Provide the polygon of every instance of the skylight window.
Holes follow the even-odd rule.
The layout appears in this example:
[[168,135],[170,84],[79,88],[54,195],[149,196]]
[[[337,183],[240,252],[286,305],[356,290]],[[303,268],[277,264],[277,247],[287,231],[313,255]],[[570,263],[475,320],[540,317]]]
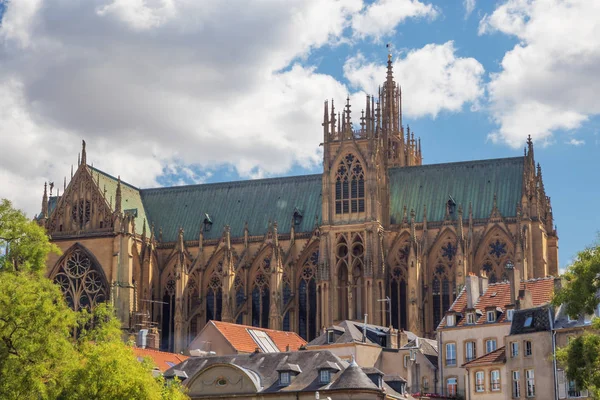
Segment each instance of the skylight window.
[[530,314],[526,319],[523,325],[523,326],[527,328],[532,326],[533,318]]
[[249,333],[253,339],[264,353],[276,353],[280,351],[275,344],[265,331],[258,330],[252,329],[248,329]]

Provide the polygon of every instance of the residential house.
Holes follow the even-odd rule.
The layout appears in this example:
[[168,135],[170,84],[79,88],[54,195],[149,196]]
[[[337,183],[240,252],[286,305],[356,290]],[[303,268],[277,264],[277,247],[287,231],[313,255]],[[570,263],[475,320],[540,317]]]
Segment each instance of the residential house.
[[154,363],[155,367],[153,372],[155,376],[163,373],[170,368],[188,359],[188,356],[180,354],[170,353],[148,348],[134,347],[133,351],[139,361],[143,361],[145,359],[150,359]]
[[[437,392],[452,395],[457,394],[464,395],[468,384],[463,365],[490,353],[496,352],[504,344],[504,337],[509,335],[514,314],[516,309],[525,309],[545,304],[549,302],[553,294],[555,279],[551,277],[521,281],[518,269],[508,267],[506,273],[508,281],[490,284],[485,276],[479,277],[472,275],[467,276],[465,286],[461,291],[438,327],[438,339],[440,355],[438,365],[440,376]],[[484,360],[490,361],[489,357]]]
[[249,353],[253,353],[257,351],[265,353],[291,351],[295,351],[308,343],[296,333],[236,324],[219,321],[211,320],[204,327],[198,335],[193,339],[188,348],[188,353],[197,356],[205,354],[220,355],[228,355]]
[[413,393],[434,390],[437,373],[437,360],[438,354],[436,341],[420,338],[410,332],[396,329],[346,320],[325,329],[321,335],[308,343],[307,349],[312,350],[327,349],[342,359],[347,360],[354,358],[359,365],[364,368],[374,367],[384,372],[386,382],[393,386],[392,379],[400,377],[404,384],[398,384],[397,391]]
[[221,399],[234,397],[241,400],[260,399],[269,399],[311,400],[318,399],[352,399],[377,400],[406,398],[384,382],[382,372],[374,368],[363,370],[353,359],[349,364],[328,350],[242,354],[223,356],[192,357],[166,372],[165,377],[181,377],[191,399]]

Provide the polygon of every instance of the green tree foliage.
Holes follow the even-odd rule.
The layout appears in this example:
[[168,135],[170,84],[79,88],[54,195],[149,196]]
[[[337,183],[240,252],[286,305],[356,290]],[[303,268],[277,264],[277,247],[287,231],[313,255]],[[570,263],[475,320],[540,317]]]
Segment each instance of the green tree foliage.
[[55,245],[51,244],[45,230],[33,221],[27,219],[24,213],[18,210],[13,208],[11,202],[3,198],[0,202],[0,271],[25,271],[40,272],[45,270],[47,255],[52,252],[58,254],[59,250]]
[[[598,295],[600,287],[600,246],[598,244],[579,253],[574,263],[569,267],[564,275],[564,284],[562,289],[555,294],[553,301],[554,305],[558,306],[562,304],[566,309],[567,314],[574,318],[583,314],[592,316],[600,301]],[[587,388],[594,398],[600,398],[600,334],[600,319],[595,317],[592,323],[592,330],[571,340],[567,346],[557,350],[557,360],[565,368],[568,379],[576,381],[578,387]]]
[[178,382],[166,383],[162,377],[155,378],[152,374],[153,366],[149,360],[138,362],[131,347],[122,341],[123,332],[112,308],[107,304],[96,307],[92,315],[85,311],[76,313],[68,307],[59,288],[43,275],[48,252],[57,250],[49,241],[43,229],[26,219],[22,213],[13,209],[8,201],[2,200],[0,204],[0,307],[0,400],[81,399],[158,399],[188,399]]
[[78,357],[71,341],[72,333],[77,324],[76,313],[68,308],[61,293],[53,283],[45,278],[22,274],[0,272],[0,399],[53,398]]

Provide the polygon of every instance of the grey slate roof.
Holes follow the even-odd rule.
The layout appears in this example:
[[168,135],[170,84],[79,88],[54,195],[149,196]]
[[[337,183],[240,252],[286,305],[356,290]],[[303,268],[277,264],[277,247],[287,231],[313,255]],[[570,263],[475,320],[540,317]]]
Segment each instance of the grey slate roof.
[[[548,331],[552,331],[553,308],[549,305],[543,305],[543,306],[519,310],[514,311],[513,319],[511,325],[510,335],[514,335],[537,332]],[[532,318],[530,326],[525,326],[525,323],[530,316]]]
[[[348,320],[344,320],[337,325],[327,328],[336,331],[334,343],[339,344],[344,343],[363,342],[363,323]],[[379,345],[385,347],[385,341],[382,345],[381,340],[385,340],[389,327],[377,326],[379,325],[366,324],[367,330],[366,342]],[[325,332],[318,336],[306,345],[308,346],[325,345],[329,344],[327,341],[327,333]],[[405,331],[409,340],[413,340],[417,337],[411,332]]]
[[[174,376],[176,371],[184,372],[191,379],[207,367],[218,364],[232,364],[255,373],[260,381],[260,393],[287,392],[307,392],[340,389],[363,389],[380,390],[359,367],[349,368],[347,363],[329,351],[325,350],[318,351],[306,351],[271,353],[257,353],[238,355],[199,357],[191,357],[166,371],[163,375],[168,378]],[[279,386],[279,370],[287,364],[295,364],[301,372],[296,375],[288,386]],[[330,364],[338,365],[340,371],[331,371],[331,381],[328,385],[319,382],[319,368],[324,367],[330,368]]]
[[557,309],[554,325],[555,330],[556,329],[581,328],[586,327],[590,327],[591,323],[592,316],[587,318],[582,315],[576,320],[570,320],[566,312],[566,305],[562,305]]

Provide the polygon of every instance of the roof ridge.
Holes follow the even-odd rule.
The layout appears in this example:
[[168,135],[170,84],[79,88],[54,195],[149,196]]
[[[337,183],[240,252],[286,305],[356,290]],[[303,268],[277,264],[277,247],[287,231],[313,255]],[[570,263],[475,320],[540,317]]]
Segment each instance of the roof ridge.
[[288,180],[292,181],[295,180],[306,181],[322,177],[322,173],[318,174],[296,175],[256,179],[252,179],[229,181],[204,183],[185,185],[168,186],[158,187],[139,189],[141,193],[155,192],[160,191],[183,191],[188,189],[207,188],[212,188],[220,186],[238,186],[260,184],[264,183]]
[[427,164],[411,166],[397,167],[393,167],[389,168],[390,171],[416,169],[425,169],[434,168],[442,166],[456,166],[474,164],[483,164],[495,162],[495,163],[504,162],[515,162],[518,160],[523,161],[523,156],[518,156],[514,157],[507,157],[499,158],[483,159],[463,161],[453,162],[443,162],[432,164]]
[[121,178],[114,177],[114,176],[96,168],[89,165],[86,166],[93,171],[103,174],[105,177],[118,181],[120,180],[122,185],[129,186],[129,187],[138,191],[141,191],[141,189],[125,181],[121,180],[119,179]]

